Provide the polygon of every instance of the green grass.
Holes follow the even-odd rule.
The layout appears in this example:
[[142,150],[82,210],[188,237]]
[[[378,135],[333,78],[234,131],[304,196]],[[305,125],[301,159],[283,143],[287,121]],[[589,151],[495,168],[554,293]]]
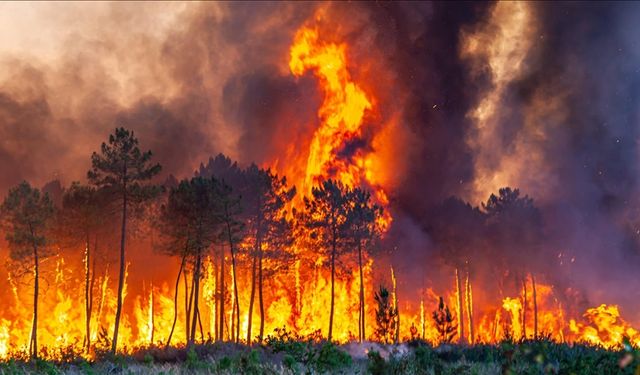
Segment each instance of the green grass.
[[8,360],[0,363],[0,374],[103,374],[107,373],[130,374],[354,374],[386,375],[391,374],[587,374],[640,374],[640,352],[627,344],[616,350],[607,350],[600,347],[560,344],[545,340],[514,343],[506,341],[496,345],[486,345],[480,344],[471,346],[445,345],[435,348],[425,342],[415,341],[397,346],[368,343],[357,345],[338,345],[322,340],[319,336],[298,337],[282,329],[266,340],[264,345],[247,346],[230,343],[216,343],[196,345],[188,350],[183,347],[162,348],[156,347],[139,349],[130,355],[105,356],[95,361],[86,361],[70,355],[71,360],[50,361],[42,360],[32,361],[22,358]]

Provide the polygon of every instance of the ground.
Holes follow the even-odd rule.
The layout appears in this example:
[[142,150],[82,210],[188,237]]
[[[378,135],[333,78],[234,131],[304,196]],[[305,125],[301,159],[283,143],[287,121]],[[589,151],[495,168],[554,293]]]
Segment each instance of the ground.
[[137,349],[129,355],[103,355],[98,359],[90,361],[77,357],[68,356],[65,361],[28,360],[12,359],[0,363],[0,374],[44,373],[49,374],[297,374],[532,374],[640,374],[640,351],[627,345],[614,349],[606,349],[592,346],[560,344],[547,341],[530,341],[517,343],[506,341],[496,345],[441,345],[436,348],[425,342],[417,341],[395,345],[383,345],[372,342],[337,345],[325,342],[277,337],[272,337],[263,345],[248,346],[230,343],[214,343],[197,345],[190,349],[183,347],[154,347]]

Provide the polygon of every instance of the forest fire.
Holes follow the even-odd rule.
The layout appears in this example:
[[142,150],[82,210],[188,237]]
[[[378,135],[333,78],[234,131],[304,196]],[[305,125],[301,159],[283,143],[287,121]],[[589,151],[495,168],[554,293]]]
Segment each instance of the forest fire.
[[[359,81],[374,74],[357,74],[361,62],[352,57],[353,38],[309,20],[292,34],[286,55],[280,56],[288,65],[287,83],[294,87],[304,78],[311,78],[321,99],[312,130],[303,143],[308,149],[289,156],[285,150],[254,163],[236,163],[221,154],[187,178],[159,183],[160,166],[153,163],[152,154],[141,152],[133,132],[120,128],[92,155],[87,185],[76,183],[61,189],[59,203],[25,182],[10,191],[3,207],[7,262],[5,302],[0,308],[0,360],[27,355],[61,359],[73,352],[90,359],[108,351],[130,353],[137,348],[223,341],[251,344],[262,341],[282,327],[298,337],[323,338],[340,343],[371,341],[395,343],[421,339],[431,343],[494,344],[506,340],[550,340],[560,343],[597,345],[617,349],[627,342],[640,347],[640,332],[620,314],[621,306],[593,301],[574,291],[555,257],[527,256],[555,252],[555,246],[544,243],[543,217],[531,198],[509,188],[500,189],[505,172],[491,172],[488,146],[502,105],[512,80],[518,80],[531,43],[508,44],[516,38],[529,38],[535,15],[520,2],[512,13],[508,4],[497,5],[488,15],[490,21],[477,30],[465,29],[459,53],[464,59],[490,59],[489,68],[499,72],[488,79],[491,95],[470,106],[468,120],[477,122],[478,133],[467,149],[479,151],[488,159],[472,163],[480,170],[465,193],[475,198],[491,189],[490,199],[476,207],[455,197],[429,207],[429,218],[413,225],[428,234],[424,251],[443,273],[423,276],[421,287],[392,259],[413,229],[406,229],[411,204],[397,205],[399,193],[380,183],[384,168],[376,154],[394,139],[370,136],[402,116],[382,112],[384,93],[376,91],[376,84]],[[517,15],[501,32],[496,49],[487,48],[499,19]],[[278,145],[289,142],[286,134],[279,135]],[[311,19],[326,16],[321,8]],[[506,68],[515,57],[513,71]]]

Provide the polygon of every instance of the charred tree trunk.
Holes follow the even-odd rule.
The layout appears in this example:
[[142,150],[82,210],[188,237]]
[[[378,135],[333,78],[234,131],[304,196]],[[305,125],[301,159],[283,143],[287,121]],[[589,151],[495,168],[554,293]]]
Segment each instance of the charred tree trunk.
[[[94,242],[94,248],[93,252],[94,252],[93,256],[92,261],[89,290],[89,306],[88,310],[89,312],[89,316],[88,321],[91,322],[94,302],[94,297],[93,299],[95,285],[96,275],[96,258],[98,246],[98,240],[96,235]],[[88,329],[87,351],[91,351],[91,336],[90,323]]]
[[232,324],[232,327],[235,326],[235,331],[232,335],[234,341],[237,341],[239,337],[240,315],[239,301],[238,294],[237,279],[236,258],[234,249],[229,215],[227,210],[227,218],[226,222],[227,226],[227,232],[230,249],[232,263],[232,267],[234,296],[234,308],[235,320]]
[[523,296],[522,313],[522,338],[526,340],[526,321],[527,297],[526,276],[522,279]]
[[[31,358],[36,359],[38,355],[37,334],[38,310],[39,281],[39,259],[38,248],[34,240],[33,246],[34,264],[34,285],[33,304],[34,302],[33,311],[33,318],[31,334],[30,343],[30,354]],[[34,238],[33,230],[31,230],[32,238]]]
[[198,309],[199,297],[199,283],[201,263],[201,252],[199,249],[196,258],[196,262],[193,274],[193,283],[192,292],[193,300],[192,315],[191,330],[188,341],[188,346],[192,346],[195,340],[196,328],[198,315],[197,313]]
[[258,258],[257,251],[257,245],[254,250],[254,255],[252,260],[251,283],[251,288],[247,320],[247,345],[251,345],[252,336],[251,338],[252,328],[252,322],[253,306],[255,297],[256,287],[256,280],[257,256]]
[[189,286],[188,281],[188,270],[184,268],[183,273],[183,279],[185,292],[184,293],[185,323],[185,337],[187,340],[190,332],[190,295],[191,295]]
[[204,343],[204,336],[203,325],[202,325],[200,312],[198,307],[197,306],[196,311],[198,321],[199,329],[201,337],[201,343]]
[[399,307],[397,289],[397,282],[394,271],[392,266],[391,268],[391,273],[393,289],[394,307],[395,317],[396,321],[395,332],[394,343],[399,343],[400,335],[400,320]]
[[331,290],[330,309],[330,313],[328,335],[328,341],[332,341],[332,335],[334,314],[334,310],[335,282],[335,269],[336,247],[337,246],[336,239],[336,232],[334,228],[333,233],[331,256],[330,262],[331,264]]
[[178,312],[178,305],[179,285],[183,270],[185,265],[186,259],[186,251],[182,258],[178,274],[176,280],[175,284],[174,299],[174,316],[170,333],[167,340],[166,347],[169,347],[175,328],[177,322]]
[[[232,310],[231,313],[231,322],[230,337],[230,341],[235,342],[236,340],[235,338],[236,328],[235,324],[236,320],[236,307],[235,294],[233,293],[230,295],[232,296],[231,305]],[[232,289],[233,287],[233,282],[232,284]]]
[[[123,192],[122,219],[120,253],[120,264],[117,299],[117,305],[115,319],[114,331],[111,350],[112,354],[116,354],[119,326],[122,310],[123,300],[122,295],[124,286],[125,268],[125,253],[126,231],[127,207],[128,202],[126,190],[126,186],[125,185]],[[124,175],[127,175],[126,166],[126,162],[125,164]]]
[[361,241],[358,241],[358,256],[359,268],[360,290],[360,303],[359,326],[359,342],[363,342],[365,339],[365,317],[364,294],[364,289],[363,264],[362,245]]
[[91,261],[89,236],[87,233],[85,241],[85,257],[84,261],[85,265],[85,288],[84,292],[85,296],[85,337],[84,342],[85,352],[88,353],[90,346],[90,329],[91,309],[90,302],[90,261]]
[[459,342],[463,344],[465,336],[464,334],[463,313],[463,297],[461,291],[461,281],[459,271],[457,267],[455,270],[456,285],[457,299],[457,316],[458,326]]
[[258,286],[259,302],[260,318],[259,341],[262,342],[264,336],[265,314],[264,304],[263,283],[263,253],[261,248],[259,252],[258,263]]
[[154,312],[153,291],[153,283],[151,283],[150,301],[150,305],[149,307],[150,311],[151,329],[151,333],[149,343],[151,345],[153,345],[154,338],[155,324],[155,319],[154,315],[155,311]]
[[534,340],[537,340],[538,336],[538,312],[537,299],[537,295],[535,278],[532,274],[531,276],[532,284],[533,303],[534,315]]
[[196,328],[192,324],[192,318],[195,311],[193,302],[194,298],[195,284],[196,280],[194,276],[195,276],[195,260],[194,262],[194,273],[192,274],[190,290],[189,294],[187,319],[189,326],[189,330],[187,333],[187,341],[192,338],[191,334],[191,330]]
[[224,246],[221,246],[221,255],[220,262],[221,260],[220,271],[220,295],[219,293],[220,300],[219,307],[220,305],[219,318],[219,328],[218,332],[220,341],[224,341],[224,337],[225,317],[224,318],[225,311],[224,307],[225,301],[225,281],[224,266],[225,262],[224,255]]
[[260,199],[258,196],[258,206],[257,208],[258,212],[256,226],[256,235],[253,261],[252,265],[251,286],[251,290],[249,307],[248,318],[247,343],[250,345],[252,340],[251,333],[252,328],[253,308],[256,288],[257,268],[260,262],[260,286],[259,291],[260,317],[260,323],[259,340],[261,343],[264,326],[262,296],[261,280],[262,276],[261,270],[262,244],[261,242],[262,238],[262,232],[261,228],[262,220]]
[[474,330],[473,319],[472,292],[469,272],[467,272],[466,283],[466,289],[465,287],[466,292],[467,312],[469,327],[469,341],[472,345],[474,342]]

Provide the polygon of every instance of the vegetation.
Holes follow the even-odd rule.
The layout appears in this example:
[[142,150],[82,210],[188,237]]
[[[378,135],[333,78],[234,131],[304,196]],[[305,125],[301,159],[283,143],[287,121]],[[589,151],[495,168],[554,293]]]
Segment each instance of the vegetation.
[[376,327],[375,336],[378,341],[388,344],[394,341],[398,311],[393,306],[390,299],[390,293],[384,286],[380,286],[379,291],[375,293],[374,298],[377,304],[376,313]]
[[129,213],[129,205],[143,203],[153,197],[157,191],[154,186],[144,184],[160,172],[161,168],[159,164],[154,165],[149,162],[152,156],[151,151],[141,152],[138,146],[138,140],[131,131],[121,128],[116,128],[115,133],[109,136],[108,144],[103,142],[99,153],[94,152],[91,157],[92,167],[87,176],[91,183],[109,195],[111,201],[119,203],[121,210],[120,261],[117,298],[117,306],[112,344],[112,353],[116,353],[120,319],[122,311],[125,270],[125,249],[127,230],[127,220]]
[[27,182],[23,182],[11,190],[0,208],[2,214],[6,235],[6,239],[10,247],[10,254],[11,260],[22,265],[23,273],[33,268],[33,316],[31,334],[29,344],[29,353],[32,358],[37,358],[38,354],[37,334],[38,312],[39,281],[40,277],[39,268],[40,261],[51,254],[47,248],[49,240],[46,233],[54,214],[54,206],[47,194],[42,194],[38,189],[32,188]]
[[190,347],[154,347],[139,349],[129,356],[109,355],[94,361],[87,361],[75,353],[67,353],[67,361],[29,360],[26,356],[0,362],[0,374],[61,374],[65,373],[78,374],[118,373],[141,374],[188,374],[192,373],[217,374],[375,374],[546,374],[636,374],[640,369],[640,351],[627,345],[612,351],[592,346],[559,344],[544,340],[511,342],[507,341],[494,345],[479,344],[472,346],[449,345],[433,347],[424,342],[416,341],[410,344],[369,347],[363,345],[359,351],[347,346],[340,346],[312,337],[298,337],[283,329],[278,329],[274,335],[267,336],[264,345],[251,347],[230,343],[197,344]]
[[431,314],[436,325],[437,330],[440,336],[439,338],[441,343],[451,343],[456,335],[457,326],[453,323],[454,321],[453,317],[448,306],[444,302],[442,297],[439,297],[438,309]]
[[[30,372],[56,373],[63,372],[99,373],[126,370],[133,373],[203,372],[208,373],[353,373],[393,374],[398,373],[633,373],[638,366],[638,352],[628,344],[615,350],[579,345],[571,346],[554,343],[538,336],[535,276],[536,264],[522,257],[510,259],[496,250],[519,243],[534,251],[542,234],[528,229],[539,226],[539,214],[530,198],[521,196],[518,190],[501,189],[498,196],[492,195],[481,210],[452,197],[436,209],[432,222],[424,223],[433,238],[438,256],[455,271],[457,288],[457,318],[441,298],[432,318],[439,334],[439,348],[421,340],[414,324],[411,328],[411,342],[399,345],[399,317],[395,278],[392,293],[382,286],[374,294],[376,327],[372,335],[376,342],[366,342],[364,268],[380,241],[382,212],[367,191],[329,179],[313,189],[299,212],[292,208],[296,189],[287,185],[286,179],[253,164],[243,169],[224,156],[218,156],[192,178],[167,180],[164,190],[152,182],[161,167],[151,163],[151,152],[141,152],[133,133],[120,127],[92,158],[92,168],[88,173],[90,185],[74,183],[67,189],[60,188],[61,199],[57,209],[50,198],[25,182],[13,188],[1,206],[3,228],[11,251],[11,261],[19,264],[23,274],[33,275],[33,321],[28,353],[12,353],[13,360],[0,363],[0,374]],[[128,231],[135,233],[135,221],[146,222],[160,239],[157,248],[162,254],[181,260],[175,284],[171,333],[162,345],[117,352]],[[68,246],[77,256],[83,248],[85,333],[83,345],[55,348],[37,348],[39,261]],[[493,273],[500,273],[506,265],[516,264],[514,288],[524,288],[522,304],[527,305],[527,279],[532,283],[534,335],[511,337],[498,345],[455,345],[454,338],[461,344],[474,343],[471,298],[471,274],[478,267],[477,257],[490,255],[495,259]],[[289,270],[292,264],[301,262],[300,246],[314,257],[312,266],[330,271],[330,300],[327,336],[318,331],[304,337],[281,328],[265,338],[265,281]],[[101,325],[97,339],[91,341],[93,298],[99,244],[114,240],[119,242],[119,277],[113,336]],[[358,343],[339,345],[333,341],[335,279],[357,269],[359,277],[351,273],[352,281],[358,280]],[[216,301],[210,332],[216,336],[205,338],[200,311],[205,267],[216,286],[206,293],[207,301]],[[172,335],[180,319],[178,297],[183,282],[185,346],[171,346]],[[241,345],[241,311],[238,293],[241,286],[249,292],[246,345]],[[253,310],[257,299],[260,320],[257,336],[252,336]],[[250,270],[247,284],[238,283],[238,268]],[[466,308],[468,336],[464,334],[463,312]],[[527,322],[523,312],[522,327]],[[112,244],[101,248],[117,248]]]

